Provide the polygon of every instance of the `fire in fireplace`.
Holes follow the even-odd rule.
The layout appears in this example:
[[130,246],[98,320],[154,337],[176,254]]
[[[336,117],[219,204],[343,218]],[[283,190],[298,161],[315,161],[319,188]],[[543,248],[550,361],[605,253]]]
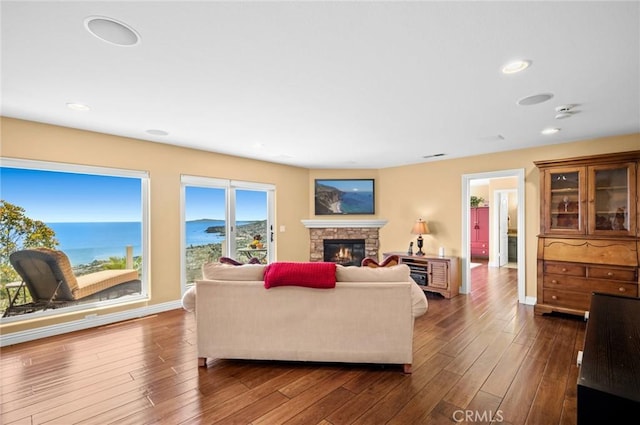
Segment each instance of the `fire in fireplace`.
[[365,257],[365,239],[323,239],[324,259],[325,262],[332,262],[346,266],[359,266]]

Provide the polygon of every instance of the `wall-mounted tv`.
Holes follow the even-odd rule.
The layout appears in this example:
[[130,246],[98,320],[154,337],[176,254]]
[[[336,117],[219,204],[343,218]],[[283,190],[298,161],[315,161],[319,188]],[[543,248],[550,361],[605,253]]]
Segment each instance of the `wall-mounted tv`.
[[375,214],[374,179],[315,179],[315,215],[373,214]]

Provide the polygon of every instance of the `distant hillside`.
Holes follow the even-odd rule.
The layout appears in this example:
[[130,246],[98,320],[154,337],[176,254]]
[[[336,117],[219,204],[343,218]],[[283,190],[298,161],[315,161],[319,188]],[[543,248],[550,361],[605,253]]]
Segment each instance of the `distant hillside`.
[[[260,221],[254,221],[246,224],[238,225],[236,231],[237,235],[236,236],[238,240],[245,241],[249,241],[253,240],[254,235],[259,234],[265,241],[267,237],[267,227],[266,220],[262,220]],[[224,226],[210,226],[204,231],[210,233],[218,233],[224,237],[226,230]]]

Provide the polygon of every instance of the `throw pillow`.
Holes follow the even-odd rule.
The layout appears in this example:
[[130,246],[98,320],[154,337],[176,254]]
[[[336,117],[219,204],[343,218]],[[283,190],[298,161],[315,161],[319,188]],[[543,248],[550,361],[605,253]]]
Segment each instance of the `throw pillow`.
[[375,259],[368,257],[362,260],[361,265],[363,267],[373,267],[371,268],[384,267],[393,266],[399,264],[399,257],[396,255],[391,255],[385,259],[379,264]]
[[[219,260],[220,263],[233,265],[236,266],[245,264],[238,261],[234,259],[227,257],[220,257]],[[260,260],[256,257],[252,257],[247,264],[260,264]]]
[[236,266],[228,264],[216,263],[205,263],[202,267],[203,278],[207,280],[245,281],[262,281],[264,277],[264,271],[267,265],[259,264],[249,264]]

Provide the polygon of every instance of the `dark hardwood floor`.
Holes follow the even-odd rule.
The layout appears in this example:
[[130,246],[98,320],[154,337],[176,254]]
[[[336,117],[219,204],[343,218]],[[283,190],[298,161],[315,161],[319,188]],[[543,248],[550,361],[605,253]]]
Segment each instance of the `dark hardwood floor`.
[[576,352],[582,348],[586,324],[580,317],[535,316],[532,307],[517,304],[516,269],[493,269],[483,265],[473,269],[474,292],[447,300],[429,293],[429,311],[415,322],[413,374],[404,375],[401,366],[324,364],[211,360],[208,368],[197,368],[193,314],[177,310],[139,319],[7,347],[1,350],[1,424],[8,424],[239,424],[431,424],[441,423],[576,424]]

